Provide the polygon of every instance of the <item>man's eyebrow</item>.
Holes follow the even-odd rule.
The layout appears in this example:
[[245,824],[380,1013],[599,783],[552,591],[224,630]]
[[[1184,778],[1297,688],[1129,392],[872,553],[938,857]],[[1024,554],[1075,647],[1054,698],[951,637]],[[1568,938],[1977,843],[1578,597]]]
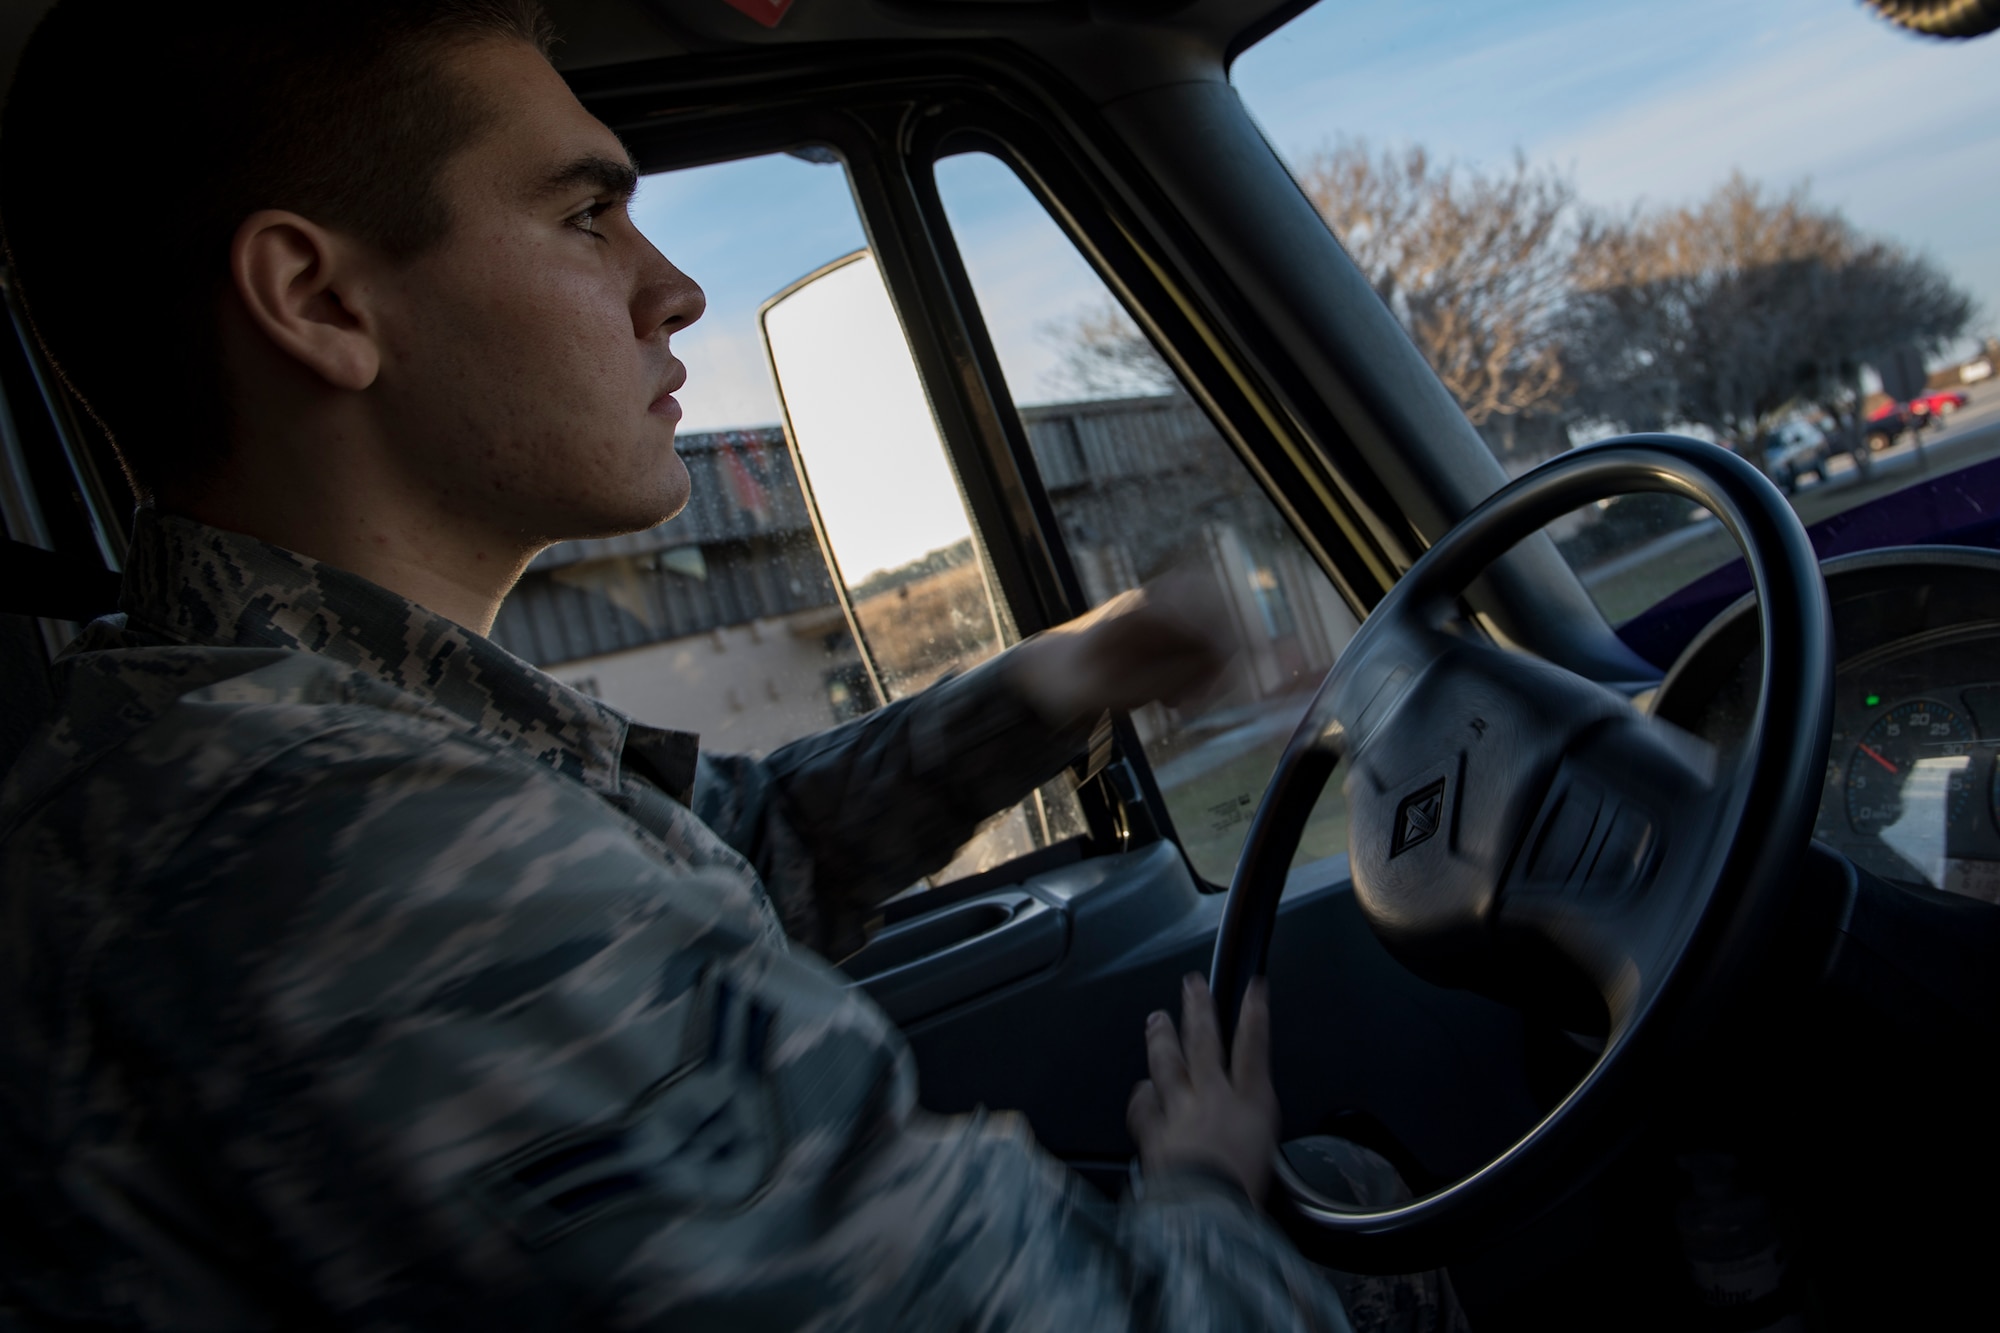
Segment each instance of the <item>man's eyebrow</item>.
[[607,193],[623,198],[630,197],[636,190],[639,179],[638,172],[631,162],[593,154],[576,158],[546,176],[536,192],[539,197],[571,192],[580,187],[590,187],[594,193]]

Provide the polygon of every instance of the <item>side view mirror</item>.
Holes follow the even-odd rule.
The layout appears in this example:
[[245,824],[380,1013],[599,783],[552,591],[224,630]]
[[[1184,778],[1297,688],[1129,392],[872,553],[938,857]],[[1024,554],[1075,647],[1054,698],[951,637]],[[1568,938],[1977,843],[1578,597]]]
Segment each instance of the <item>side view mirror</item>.
[[770,298],[759,313],[762,332],[783,408],[788,442],[839,596],[879,699],[890,702],[991,656],[1004,645],[1003,623],[976,549],[972,526],[909,348],[876,263],[865,249],[836,260]]
[[[791,456],[839,598],[878,701],[891,702],[996,654],[1011,637],[909,345],[873,256],[864,249],[832,262],[771,297],[760,310],[760,326],[781,402]],[[1043,790],[983,829],[932,882],[984,871],[1083,828],[1073,795]]]

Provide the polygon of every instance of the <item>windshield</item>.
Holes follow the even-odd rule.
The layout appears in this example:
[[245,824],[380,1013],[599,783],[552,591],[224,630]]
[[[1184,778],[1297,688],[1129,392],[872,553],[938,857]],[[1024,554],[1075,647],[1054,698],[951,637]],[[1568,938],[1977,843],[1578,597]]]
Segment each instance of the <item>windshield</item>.
[[[1786,491],[1822,554],[1924,541],[2000,546],[2000,376],[1993,312],[1999,308],[2000,100],[1992,75],[2000,40],[1952,43],[1917,37],[1841,0],[1602,5],[1559,0],[1527,6],[1377,5],[1327,0],[1245,53],[1231,72],[1236,87],[1323,216],[1512,475],[1575,445],[1625,431],[1672,430],[1744,455]],[[1693,505],[1660,496],[1630,496],[1568,516],[1550,532],[1605,614],[1643,654],[1671,659],[1690,609],[1734,597],[1731,540]]]

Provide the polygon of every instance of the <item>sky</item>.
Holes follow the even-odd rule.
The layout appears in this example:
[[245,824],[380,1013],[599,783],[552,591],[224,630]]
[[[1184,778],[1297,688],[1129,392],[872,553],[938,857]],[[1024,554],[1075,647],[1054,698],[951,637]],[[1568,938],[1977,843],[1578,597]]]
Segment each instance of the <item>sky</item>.
[[[1983,307],[1974,332],[2000,332],[2000,35],[1967,43],[1939,43],[1891,29],[1850,0],[1530,0],[1504,5],[1468,0],[1324,0],[1238,59],[1231,80],[1281,156],[1296,163],[1345,134],[1382,146],[1421,144],[1439,158],[1503,168],[1515,153],[1571,174],[1585,203],[1614,207],[1695,200],[1738,170],[1779,190],[1804,181],[1817,201],[1839,207],[1859,226],[1928,255],[1970,291]],[[709,315],[675,342],[692,375],[682,398],[688,431],[774,423],[780,414],[756,328],[758,304],[809,271],[864,244],[841,168],[780,156],[648,178],[633,206],[639,225],[709,293]],[[940,163],[940,185],[1013,392],[1024,403],[1060,396],[1063,386],[1050,326],[1102,302],[1101,287],[1017,182],[989,158]]]
[[698,431],[778,423],[781,415],[757,324],[761,303],[826,263],[864,247],[865,240],[842,167],[777,155],[651,176],[643,180],[631,208],[636,225],[671,261],[701,284],[709,303],[702,320],[673,338],[674,352],[689,366],[688,385],[676,395],[685,410],[681,430]]
[[1112,303],[1108,289],[1010,167],[986,153],[969,153],[941,160],[935,169],[939,192],[1012,397],[1023,406],[1077,398],[1062,363],[1062,326],[1066,321],[1107,308]]
[[1418,0],[1389,4],[1325,0],[1239,58],[1231,79],[1281,155],[1295,162],[1344,133],[1384,145],[1421,144],[1439,156],[1498,168],[1518,149],[1531,161],[1571,172],[1584,200],[1605,206],[1689,200],[1703,195],[1737,169],[1777,188],[1807,182],[1815,199],[1941,263],[1982,302],[1985,329],[2000,328],[2000,39],[1944,43],[1908,34],[1875,18],[1853,0],[1618,0],[1553,0],[1505,5]]

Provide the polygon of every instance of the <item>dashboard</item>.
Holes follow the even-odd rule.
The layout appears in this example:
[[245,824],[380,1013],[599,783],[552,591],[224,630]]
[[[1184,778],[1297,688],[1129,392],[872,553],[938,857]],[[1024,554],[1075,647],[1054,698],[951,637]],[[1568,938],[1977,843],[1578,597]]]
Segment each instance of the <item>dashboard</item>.
[[[1905,547],[1839,557],[1823,564],[1832,612],[1836,664],[1832,737],[1814,836],[1883,879],[2000,903],[2000,552],[1954,547]],[[1655,695],[1651,712],[1718,746],[1726,763],[1751,727],[1762,661],[1753,601],[1747,597],[1720,614],[1685,651]]]

